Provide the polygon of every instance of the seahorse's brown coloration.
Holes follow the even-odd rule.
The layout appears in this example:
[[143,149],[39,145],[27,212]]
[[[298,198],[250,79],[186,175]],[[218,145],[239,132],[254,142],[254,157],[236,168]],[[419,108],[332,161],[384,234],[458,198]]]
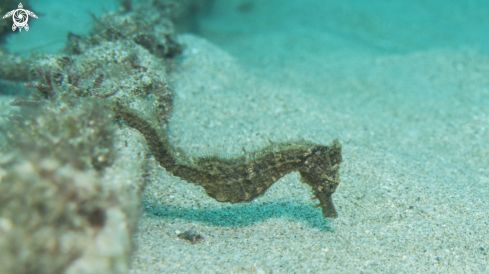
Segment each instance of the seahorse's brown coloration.
[[337,214],[331,198],[339,183],[339,165],[342,159],[341,154],[341,144],[335,139],[331,146],[316,145],[304,142],[276,145],[248,155],[231,159],[224,159],[216,156],[197,159],[195,164],[182,164],[180,160],[175,157],[175,150],[169,143],[165,135],[160,133],[147,122],[122,107],[117,107],[115,111],[117,117],[142,133],[148,144],[149,148],[160,165],[175,176],[192,183],[202,186],[206,191],[208,195],[220,202],[226,202],[235,203],[252,200],[262,194],[281,177],[293,171],[299,171],[304,182],[311,186],[316,197],[320,203],[324,217],[336,218]]

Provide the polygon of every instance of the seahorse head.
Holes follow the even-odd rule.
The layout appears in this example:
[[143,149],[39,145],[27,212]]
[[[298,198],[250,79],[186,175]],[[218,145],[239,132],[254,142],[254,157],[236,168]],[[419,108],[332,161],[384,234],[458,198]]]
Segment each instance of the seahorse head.
[[316,197],[320,202],[318,206],[320,206],[324,217],[332,218],[336,218],[338,215],[335,209],[331,196],[335,191],[339,183],[339,165],[342,159],[341,154],[341,145],[338,140],[334,140],[332,146],[318,146],[312,147],[309,151],[310,154],[304,163],[304,166],[299,171],[303,181],[311,186]]

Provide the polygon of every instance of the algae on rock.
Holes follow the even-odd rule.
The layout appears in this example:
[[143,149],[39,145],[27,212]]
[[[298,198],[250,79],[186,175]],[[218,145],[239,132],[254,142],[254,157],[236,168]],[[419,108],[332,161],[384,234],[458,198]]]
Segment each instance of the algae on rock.
[[20,95],[10,105],[20,110],[13,115],[0,118],[0,250],[0,273],[13,273],[35,272],[43,273],[127,273],[134,245],[132,239],[140,213],[141,193],[145,183],[145,168],[147,156],[142,139],[125,127],[118,125],[113,111],[115,107],[127,109],[144,118],[156,128],[163,128],[167,121],[171,110],[171,92],[166,81],[164,60],[153,55],[133,41],[122,39],[111,41],[99,40],[76,54],[68,55],[33,55],[22,58],[2,51],[2,60],[7,60],[0,70],[0,78],[28,82],[26,86],[35,88],[29,95]]
[[[108,172],[104,172],[103,168],[110,166],[114,169],[120,169],[120,163],[114,164],[116,150],[114,146],[117,142],[116,129],[111,114],[100,106],[99,102],[76,99],[49,103],[42,107],[22,110],[22,121],[16,120],[2,123],[0,133],[0,233],[0,273],[60,273],[88,273],[95,270],[107,273],[121,273],[127,270],[132,247],[131,236],[135,229],[136,222],[139,217],[139,195],[144,184],[140,174],[131,174],[127,179],[132,181],[132,193],[111,180]],[[113,246],[110,252],[99,246]]]

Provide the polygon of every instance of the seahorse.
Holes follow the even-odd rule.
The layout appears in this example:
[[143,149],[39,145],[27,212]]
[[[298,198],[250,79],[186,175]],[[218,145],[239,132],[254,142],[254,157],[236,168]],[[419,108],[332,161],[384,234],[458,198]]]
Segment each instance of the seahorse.
[[[38,100],[62,100],[62,97],[87,97],[97,100],[102,100],[107,108],[111,108],[116,118],[142,133],[152,154],[162,167],[175,176],[187,181],[203,187],[208,195],[220,202],[236,203],[250,201],[263,194],[272,184],[285,175],[293,171],[298,171],[301,176],[301,181],[311,186],[314,197],[318,199],[324,217],[336,218],[337,214],[331,197],[340,183],[339,176],[339,166],[342,160],[340,142],[335,140],[328,146],[310,143],[304,141],[272,145],[268,147],[241,157],[229,158],[216,156],[202,157],[190,163],[184,153],[170,144],[165,129],[171,115],[173,104],[173,92],[165,82],[161,71],[144,68],[139,65],[138,56],[128,54],[130,61],[110,62],[104,59],[94,61],[83,55],[73,58],[68,57],[50,58],[34,66],[41,80],[27,85],[38,89],[37,97],[33,95],[29,100],[16,101],[12,105],[38,105]],[[114,71],[118,70],[125,72],[106,80],[97,71],[103,62]],[[103,46],[93,48],[85,54],[89,56],[106,56],[100,53],[108,51]],[[128,89],[112,85],[121,81],[122,76],[124,81],[136,88]],[[81,72],[71,70],[83,66],[89,67]],[[85,83],[93,83],[91,87],[80,85],[82,78]],[[139,79],[146,78],[144,83]],[[114,90],[107,92],[102,90]]]
[[199,158],[193,163],[182,161],[183,153],[176,150],[169,142],[164,132],[159,131],[148,122],[123,107],[119,106],[115,108],[116,117],[137,130],[144,136],[151,152],[162,167],[173,175],[189,182],[203,187],[209,196],[220,202],[236,203],[250,201],[263,194],[272,184],[285,175],[293,171],[298,171],[301,176],[301,181],[311,186],[315,197],[320,203],[314,207],[321,207],[323,217],[334,218],[338,216],[331,197],[339,184],[339,166],[342,160],[341,151],[341,145],[337,139],[333,141],[331,145],[327,146],[304,142],[288,143],[273,145],[248,155],[229,159],[217,156],[203,157]]

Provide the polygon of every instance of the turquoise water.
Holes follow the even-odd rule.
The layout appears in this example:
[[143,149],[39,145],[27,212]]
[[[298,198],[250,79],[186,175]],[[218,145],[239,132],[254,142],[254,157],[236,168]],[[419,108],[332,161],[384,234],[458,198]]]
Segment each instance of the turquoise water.
[[[288,44],[272,44],[261,49],[268,54],[267,49],[282,48],[299,50],[303,44],[309,51],[307,45],[316,45],[315,52],[321,55],[342,50],[359,50],[382,54],[408,53],[414,51],[450,47],[459,48],[465,46],[486,46],[489,41],[486,34],[488,29],[487,2],[478,0],[464,1],[384,1],[375,0],[367,2],[349,1],[322,1],[316,0],[294,1],[216,1],[216,8],[205,17],[199,31],[202,35],[232,50],[231,45],[243,45],[257,36],[264,40],[268,37],[281,33],[290,39]],[[247,56],[242,52],[232,51],[235,56]],[[328,43],[328,37],[339,43]],[[267,40],[272,43],[272,39]]]
[[[322,77],[331,72],[324,70],[324,64],[333,62],[337,63],[362,60],[362,56],[395,56],[431,50],[454,49],[459,50],[468,48],[486,54],[489,43],[488,32],[489,18],[487,17],[488,3],[484,1],[372,1],[365,2],[353,1],[323,1],[319,0],[287,1],[215,1],[216,7],[202,18],[196,32],[228,51],[243,63],[258,69],[270,69],[281,71],[289,68],[300,75],[293,79],[302,78],[298,84],[305,85],[312,81],[319,82],[323,81]],[[285,74],[280,80],[287,80]],[[394,76],[397,71],[390,71]]]

